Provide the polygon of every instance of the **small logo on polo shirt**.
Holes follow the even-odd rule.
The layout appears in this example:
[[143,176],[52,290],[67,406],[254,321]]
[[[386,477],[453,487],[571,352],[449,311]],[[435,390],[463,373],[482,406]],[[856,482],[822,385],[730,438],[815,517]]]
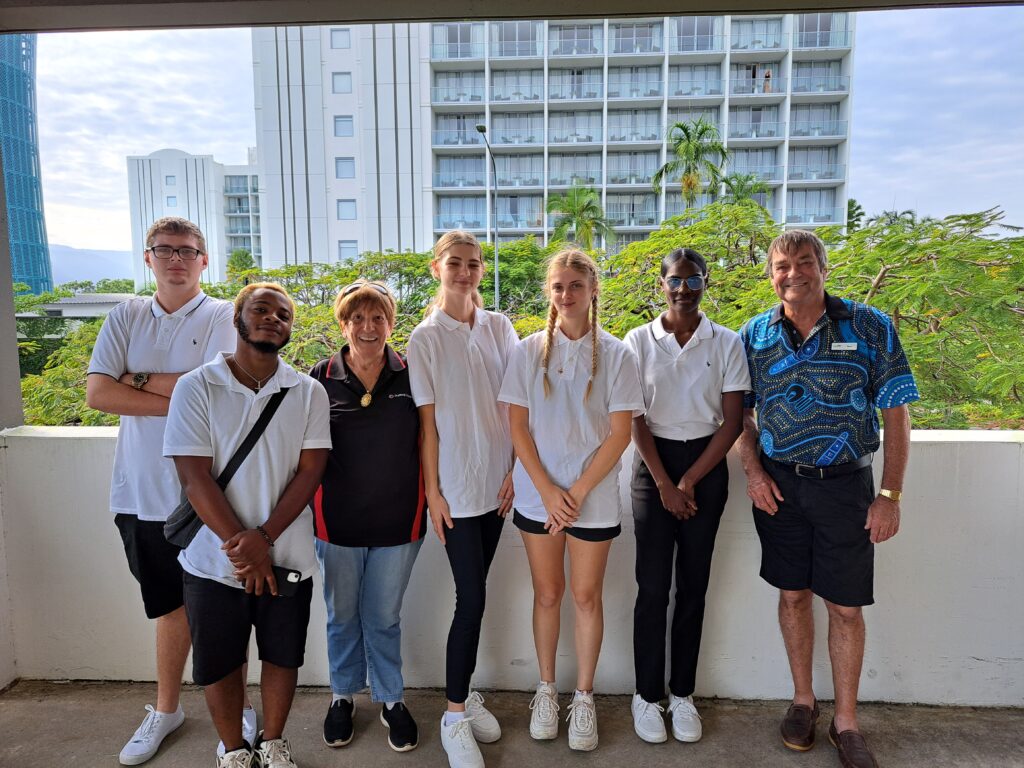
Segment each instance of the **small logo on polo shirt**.
[[412,398],[411,394],[403,393],[392,393],[388,395],[389,400],[390,399],[402,397],[407,398]]

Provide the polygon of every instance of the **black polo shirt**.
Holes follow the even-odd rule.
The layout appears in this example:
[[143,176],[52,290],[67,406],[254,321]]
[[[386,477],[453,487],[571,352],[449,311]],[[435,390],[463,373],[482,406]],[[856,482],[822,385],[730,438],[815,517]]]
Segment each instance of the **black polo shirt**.
[[356,375],[348,370],[344,362],[345,349],[316,364],[309,374],[323,385],[329,397],[332,447],[321,486],[314,498],[315,536],[336,545],[360,547],[401,545],[423,538],[426,527],[426,507],[419,456],[419,415],[411,394],[408,370],[403,359],[390,348],[386,348],[387,362],[370,394],[372,400],[364,407],[361,402],[367,391]]

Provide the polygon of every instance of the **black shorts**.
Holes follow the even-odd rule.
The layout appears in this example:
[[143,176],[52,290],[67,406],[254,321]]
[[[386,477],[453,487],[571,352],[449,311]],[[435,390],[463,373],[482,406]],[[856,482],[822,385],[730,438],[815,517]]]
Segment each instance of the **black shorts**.
[[868,509],[875,497],[871,465],[848,474],[824,479],[802,477],[768,460],[761,463],[781,491],[784,501],[778,502],[778,511],[773,517],[754,506],[754,521],[762,546],[761,578],[781,590],[809,590],[835,605],[853,607],[873,604],[873,564],[874,546],[870,541],[870,531],[864,528]]
[[193,647],[193,681],[200,685],[211,685],[221,680],[246,662],[251,630],[255,626],[259,659],[284,668],[300,668],[303,663],[313,584],[313,578],[300,581],[296,594],[288,597],[275,597],[267,591],[263,595],[247,594],[244,590],[183,572],[185,604]]
[[163,533],[163,522],[139,520],[138,516],[127,514],[115,514],[115,523],[120,533],[131,573],[139,583],[147,618],[155,619],[168,614],[183,606],[182,571],[177,559],[181,549],[167,542]]
[[[579,540],[593,542],[601,542],[613,539],[621,534],[621,524],[609,527],[593,528],[572,527],[564,529],[564,533]],[[549,531],[544,527],[544,523],[527,518],[514,509],[513,520],[514,525],[522,531],[526,533],[544,535],[550,535]]]

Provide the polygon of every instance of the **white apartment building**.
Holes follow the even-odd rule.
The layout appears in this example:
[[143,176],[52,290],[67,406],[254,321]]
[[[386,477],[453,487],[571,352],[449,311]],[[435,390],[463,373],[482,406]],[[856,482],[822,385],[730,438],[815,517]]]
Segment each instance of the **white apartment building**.
[[[768,186],[759,199],[780,223],[802,227],[845,223],[855,17],[847,12],[602,20],[466,22],[254,29],[253,36],[259,163],[265,176],[261,193],[268,264],[344,259],[367,250],[423,250],[444,230],[460,226],[488,239],[512,240],[529,233],[546,239],[551,225],[544,213],[548,199],[576,182],[597,188],[622,244],[643,237],[684,208],[677,178],[656,195],[650,181],[671,152],[665,136],[673,123],[702,117],[716,124],[730,151],[727,173],[753,174]],[[495,163],[493,168],[477,125],[484,125]],[[714,198],[718,190],[709,190],[701,202]]]
[[210,283],[226,279],[226,264],[231,252],[242,247],[252,253],[258,265],[261,259],[259,176],[255,162],[256,149],[249,148],[247,165],[224,165],[215,161],[211,155],[192,155],[176,149],[163,149],[146,156],[131,156],[127,158],[134,278],[137,289],[152,285],[152,274],[142,259],[146,231],[155,220],[164,216],[180,216],[195,222],[206,236],[210,261],[202,279]]

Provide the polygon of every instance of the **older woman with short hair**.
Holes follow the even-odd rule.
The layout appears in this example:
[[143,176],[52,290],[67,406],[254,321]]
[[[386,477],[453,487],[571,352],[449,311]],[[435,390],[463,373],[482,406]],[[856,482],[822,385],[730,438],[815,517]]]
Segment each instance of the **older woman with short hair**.
[[404,594],[425,532],[426,514],[419,456],[419,416],[411,395],[409,376],[404,359],[386,344],[395,323],[396,302],[386,285],[361,279],[341,290],[335,302],[335,316],[347,344],[331,357],[316,364],[309,374],[324,386],[330,399],[332,447],[321,488],[314,500],[316,550],[323,578],[327,615],[327,641],[333,699],[324,723],[324,741],[331,747],[342,747],[353,739],[353,694],[366,688],[368,674],[371,700],[383,703],[380,718],[387,729],[390,748],[406,752],[418,746],[417,725],[403,702],[400,614]]

